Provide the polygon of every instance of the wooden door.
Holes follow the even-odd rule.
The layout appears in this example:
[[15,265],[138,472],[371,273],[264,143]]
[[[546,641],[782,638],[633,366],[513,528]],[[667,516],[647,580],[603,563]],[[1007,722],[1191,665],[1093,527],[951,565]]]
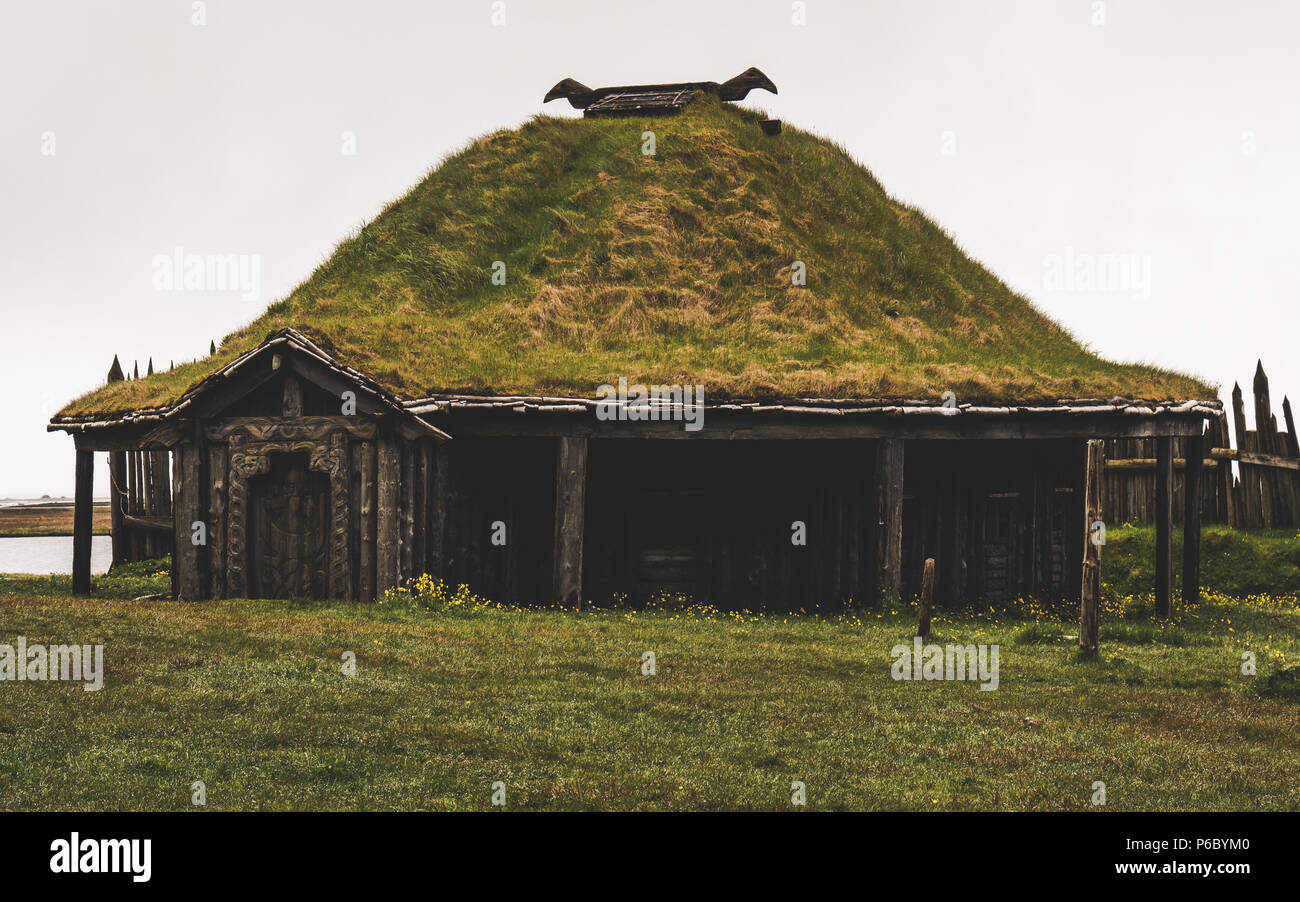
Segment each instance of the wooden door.
[[267,473],[251,480],[248,529],[249,567],[249,596],[257,598],[325,598],[329,584],[330,483],[328,475],[309,470],[307,454],[273,453]]

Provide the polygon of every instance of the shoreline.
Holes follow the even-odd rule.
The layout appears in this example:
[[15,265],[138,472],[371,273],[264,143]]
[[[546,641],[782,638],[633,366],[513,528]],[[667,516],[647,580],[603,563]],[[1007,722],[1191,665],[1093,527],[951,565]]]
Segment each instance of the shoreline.
[[[73,536],[73,505],[56,502],[32,502],[34,503],[0,507],[0,538],[63,537]],[[108,501],[94,503],[92,511],[92,535],[111,535],[111,518]]]

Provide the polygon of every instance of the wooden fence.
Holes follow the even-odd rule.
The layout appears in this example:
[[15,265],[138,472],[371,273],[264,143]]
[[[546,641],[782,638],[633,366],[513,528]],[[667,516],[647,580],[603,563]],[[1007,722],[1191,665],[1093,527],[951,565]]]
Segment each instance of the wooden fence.
[[[172,491],[170,453],[164,450],[148,451],[110,451],[109,458],[109,479],[113,564],[158,558],[171,554],[173,546]],[[121,381],[127,378],[116,354],[107,376],[107,382]],[[148,363],[147,374],[154,373],[151,358]],[[134,369],[134,378],[139,379],[138,362]]]
[[[1284,428],[1280,428],[1271,407],[1268,379],[1260,363],[1253,381],[1255,430],[1246,430],[1244,397],[1238,384],[1232,392],[1232,434],[1236,436],[1236,447],[1232,444],[1226,412],[1210,422],[1202,445],[1206,449],[1200,486],[1200,502],[1203,520],[1243,528],[1288,528],[1300,526],[1300,445],[1289,399],[1283,399]],[[1108,440],[1106,444],[1104,517],[1109,523],[1149,523],[1155,521],[1156,497],[1156,438]],[[1174,468],[1173,515],[1175,523],[1181,519],[1186,501],[1184,479],[1186,439],[1174,438],[1173,443]],[[1233,473],[1232,461],[1237,461],[1237,474]]]
[[166,451],[125,451],[109,453],[110,505],[113,533],[113,564],[159,558],[171,553],[173,544],[172,487],[170,472],[170,454]]

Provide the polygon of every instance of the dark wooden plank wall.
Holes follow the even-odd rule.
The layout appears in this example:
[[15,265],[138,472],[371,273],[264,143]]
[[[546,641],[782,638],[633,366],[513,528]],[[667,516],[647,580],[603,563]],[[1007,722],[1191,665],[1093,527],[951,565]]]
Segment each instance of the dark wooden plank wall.
[[[660,591],[731,609],[816,609],[868,598],[874,583],[871,484],[876,456],[873,441],[749,441],[725,443],[593,440],[590,444],[584,593],[597,603],[644,604]],[[793,544],[794,522],[802,521],[807,544]]]
[[[494,602],[545,603],[551,602],[554,537],[556,445],[553,438],[512,438],[508,439],[460,439],[445,443],[435,456],[445,460],[450,472],[440,510],[431,511],[430,536],[436,530],[438,517],[443,518],[441,548],[426,550],[426,560],[441,553],[445,581],[454,586],[463,583]],[[505,523],[505,546],[491,544],[493,522]]]
[[918,593],[925,558],[935,558],[938,574],[935,605],[948,608],[967,600],[1004,601],[1014,597],[1077,598],[1081,563],[1076,549],[1082,547],[1082,500],[1083,444],[1073,440],[1026,440],[1014,443],[986,441],[909,441],[906,458],[903,527],[903,596],[910,598]]

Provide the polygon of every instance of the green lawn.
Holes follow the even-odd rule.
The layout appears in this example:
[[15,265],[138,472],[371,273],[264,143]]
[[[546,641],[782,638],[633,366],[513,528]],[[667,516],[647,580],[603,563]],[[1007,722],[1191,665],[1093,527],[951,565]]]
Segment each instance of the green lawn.
[[[1103,619],[1101,656],[1078,659],[1073,621],[1053,612],[982,612],[936,618],[933,641],[1000,644],[1000,688],[984,693],[975,682],[894,682],[890,647],[912,641],[913,611],[908,607],[831,617],[746,617],[703,611],[507,611],[463,596],[421,604],[398,598],[376,605],[236,601],[198,604],[69,598],[59,579],[0,578],[0,643],[103,642],[107,676],[100,693],[61,683],[0,682],[0,809],[187,809],[193,781],[205,781],[210,809],[489,809],[493,782],[504,781],[509,809],[789,809],[792,780],[806,784],[808,809],[1092,809],[1093,781],[1105,781],[1108,809],[1300,809],[1300,688],[1286,663],[1300,661],[1300,607],[1294,597],[1243,602],[1219,596],[1166,622],[1117,617],[1139,601],[1112,597]],[[97,583],[101,595],[166,591],[166,579],[141,568]],[[1260,677],[1240,673],[1245,650],[1258,656]],[[657,655],[657,675],[641,675],[644,651]],[[341,672],[346,650],[356,653],[356,675]]]

